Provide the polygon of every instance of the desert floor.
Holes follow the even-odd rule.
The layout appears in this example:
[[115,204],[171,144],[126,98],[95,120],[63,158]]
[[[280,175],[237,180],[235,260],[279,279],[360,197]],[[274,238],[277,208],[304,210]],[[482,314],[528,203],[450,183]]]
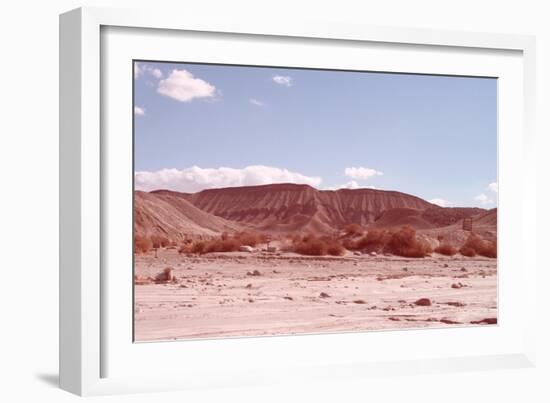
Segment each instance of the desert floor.
[[[496,259],[434,256],[430,258],[410,259],[388,256],[350,255],[342,257],[308,257],[285,253],[276,255],[263,252],[251,253],[224,253],[195,256],[179,255],[174,249],[158,250],[158,258],[153,253],[135,256],[135,274],[139,276],[154,276],[167,267],[174,267],[176,283],[135,285],[135,341],[141,341],[311,333],[433,327],[476,326],[495,323],[497,316],[497,278]],[[425,304],[418,300],[428,298],[430,305]]]

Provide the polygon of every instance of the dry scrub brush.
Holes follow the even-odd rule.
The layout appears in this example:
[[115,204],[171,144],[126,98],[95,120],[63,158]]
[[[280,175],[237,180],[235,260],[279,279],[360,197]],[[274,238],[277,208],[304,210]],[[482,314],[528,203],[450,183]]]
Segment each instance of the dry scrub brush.
[[458,249],[453,246],[449,244],[440,244],[434,251],[437,253],[448,256],[453,256],[457,254],[458,253]]
[[491,258],[497,258],[497,246],[496,242],[482,239],[480,236],[474,233],[471,233],[466,241],[463,246],[459,250],[461,254],[465,256],[472,257],[478,255]]
[[355,223],[351,223],[344,226],[343,230],[344,232],[344,236],[351,237],[353,237],[360,236],[364,234],[364,230],[363,229],[360,225]]
[[318,236],[314,234],[308,234],[302,237],[298,236],[293,237],[292,244],[285,249],[299,254],[313,256],[322,256],[327,255],[336,256],[340,256],[345,253],[345,249],[338,240],[327,236]]
[[179,247],[179,253],[193,253],[200,254],[216,252],[233,252],[238,251],[241,246],[249,246],[254,247],[261,243],[265,243],[267,239],[265,235],[252,232],[246,232],[244,231],[233,234],[232,236],[225,232],[221,234],[220,238],[204,241],[187,241]]
[[385,248],[385,251],[397,255],[405,257],[419,258],[424,257],[433,252],[433,251],[428,242],[417,237],[414,228],[407,226],[403,226],[399,231],[393,232],[389,241]]
[[147,253],[153,246],[153,244],[150,238],[144,236],[136,235],[134,237],[134,252],[137,253]]
[[389,253],[405,257],[425,257],[431,253],[432,249],[427,242],[417,237],[414,228],[408,226],[404,226],[396,231],[391,231],[383,229],[379,229],[375,228],[368,230],[366,235],[356,240],[350,239],[344,240],[344,245],[347,249],[368,252]]

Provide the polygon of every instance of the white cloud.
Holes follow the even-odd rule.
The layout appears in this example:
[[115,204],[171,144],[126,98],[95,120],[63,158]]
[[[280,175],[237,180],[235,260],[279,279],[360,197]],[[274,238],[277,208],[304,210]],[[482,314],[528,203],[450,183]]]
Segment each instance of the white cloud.
[[145,115],[145,109],[141,107],[137,106],[135,106],[134,109],[134,115],[138,116],[142,116]]
[[370,189],[379,190],[380,188],[373,186],[362,186],[356,181],[353,180],[346,183],[336,186],[332,186],[324,188],[324,190],[329,190],[350,189]]
[[434,198],[427,201],[433,204],[437,205],[441,207],[448,207],[450,206],[450,202],[444,199],[438,198]]
[[141,64],[136,62],[134,65],[134,79],[136,79],[140,77],[143,73],[143,71],[141,67]]
[[134,68],[134,78],[137,79],[145,74],[149,74],[158,79],[162,78],[163,74],[161,70],[157,68],[154,68],[146,64],[136,62]]
[[349,167],[344,170],[345,175],[353,179],[361,180],[365,180],[371,177],[383,175],[383,173],[378,171],[374,169],[362,167]]
[[252,98],[249,99],[250,104],[261,107],[265,105],[265,103],[256,99]]
[[488,185],[488,190],[489,190],[496,193],[498,192],[498,184],[495,182],[493,182]]
[[480,203],[483,206],[489,205],[493,203],[493,199],[492,201],[488,196],[483,193],[478,195],[473,199]]
[[181,102],[188,102],[196,98],[206,98],[213,97],[216,92],[216,87],[201,79],[194,77],[191,73],[186,70],[180,70],[174,69],[167,78],[160,81],[157,90],[157,92],[163,95],[174,99]]
[[152,75],[156,78],[159,79],[163,77],[163,74],[161,70],[157,68],[153,68],[149,70]]
[[292,78],[289,76],[283,76],[277,75],[272,78],[272,79],[275,83],[289,87],[292,86]]
[[239,169],[223,167],[217,168],[202,168],[195,166],[181,170],[175,169],[164,169],[152,172],[148,171],[135,172],[135,186],[137,190],[149,191],[159,189],[166,189],[183,192],[195,192],[209,188],[214,188],[259,185],[275,183],[288,183],[307,184],[315,187],[319,186],[322,180],[320,177],[312,177],[280,168],[258,165],[254,165]]

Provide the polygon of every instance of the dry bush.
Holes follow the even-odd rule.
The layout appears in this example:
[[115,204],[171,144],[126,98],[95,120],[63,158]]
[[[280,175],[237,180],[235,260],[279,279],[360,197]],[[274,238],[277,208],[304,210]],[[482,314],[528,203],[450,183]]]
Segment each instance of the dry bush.
[[388,231],[380,229],[372,229],[368,230],[367,234],[358,240],[354,243],[346,246],[347,249],[352,250],[358,250],[370,252],[374,251],[379,252],[383,250],[389,240],[390,235]]
[[302,237],[295,237],[291,245],[288,250],[299,254],[313,256],[323,256],[325,255],[340,256],[345,253],[345,249],[338,240],[330,237],[319,237],[313,234],[308,234]]
[[165,237],[157,235],[152,235],[151,237],[152,247],[155,249],[167,247],[170,243],[169,239]]
[[491,258],[497,258],[497,246],[496,242],[492,241],[485,241],[486,243],[485,247],[480,253],[480,255]]
[[252,232],[243,231],[235,234],[234,237],[241,245],[245,245],[254,247],[261,243],[266,243],[267,239],[265,235]]
[[147,253],[153,246],[153,244],[150,238],[142,236],[136,235],[134,238],[134,251],[140,253]]
[[293,244],[293,251],[300,254],[314,256],[321,256],[326,254],[326,245],[321,239],[309,237],[304,237],[301,241]]
[[218,239],[203,241],[201,240],[186,244],[180,245],[179,253],[190,253],[201,254],[217,252],[233,252],[238,251],[242,244],[239,240],[234,238],[229,238],[221,237]]
[[496,242],[482,239],[480,236],[472,232],[460,250],[460,253],[465,256],[471,257],[477,255],[492,258],[497,258],[497,247]]
[[472,257],[476,256],[476,251],[472,247],[462,246],[460,250],[460,253],[464,256],[468,257]]
[[433,251],[429,244],[425,241],[416,237],[416,231],[411,226],[403,226],[400,230],[392,233],[388,243],[386,244],[385,251],[396,255],[405,257],[418,258],[424,257]]
[[344,228],[343,228],[345,236],[352,237],[360,236],[364,234],[364,230],[363,229],[360,225],[355,223],[351,223],[344,226]]
[[338,241],[334,240],[333,240],[326,243],[326,252],[328,255],[335,256],[342,256],[345,252],[345,248]]
[[206,247],[206,242],[204,241],[196,241],[198,242],[193,242],[190,246],[190,250],[189,248],[190,253],[194,253],[199,254],[205,253]]
[[435,252],[443,255],[452,256],[458,253],[458,249],[449,244],[443,244],[438,246],[435,250]]
[[224,239],[213,240],[206,242],[204,253],[219,252],[231,252],[238,251],[241,244],[238,239],[230,238],[229,239],[223,240]]

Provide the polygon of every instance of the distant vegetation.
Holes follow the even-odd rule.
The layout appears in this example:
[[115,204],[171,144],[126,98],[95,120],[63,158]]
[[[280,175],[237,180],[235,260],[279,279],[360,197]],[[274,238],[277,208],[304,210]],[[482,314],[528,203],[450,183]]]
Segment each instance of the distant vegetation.
[[[444,242],[442,236],[438,237],[439,244],[434,250],[427,239],[417,234],[415,229],[407,225],[397,229],[383,229],[375,228],[367,230],[357,224],[351,224],[345,226],[340,233],[331,236],[312,233],[304,234],[292,233],[276,238],[277,244],[282,251],[295,253],[310,256],[343,256],[347,251],[367,253],[380,253],[412,258],[421,258],[430,256],[433,252],[448,256],[453,256],[459,253],[466,257],[482,256],[492,258],[497,258],[497,247],[496,242],[483,239],[475,233],[471,233],[463,245],[459,248]],[[178,245],[178,252],[188,254],[203,254],[217,252],[234,252],[246,247],[254,248],[267,243],[269,238],[264,234],[247,231],[232,234],[224,233],[218,237],[207,239],[188,239]],[[135,253],[146,253],[152,250],[169,247],[176,248],[175,243],[164,237],[155,235],[150,237],[142,236],[135,236],[134,241]]]

